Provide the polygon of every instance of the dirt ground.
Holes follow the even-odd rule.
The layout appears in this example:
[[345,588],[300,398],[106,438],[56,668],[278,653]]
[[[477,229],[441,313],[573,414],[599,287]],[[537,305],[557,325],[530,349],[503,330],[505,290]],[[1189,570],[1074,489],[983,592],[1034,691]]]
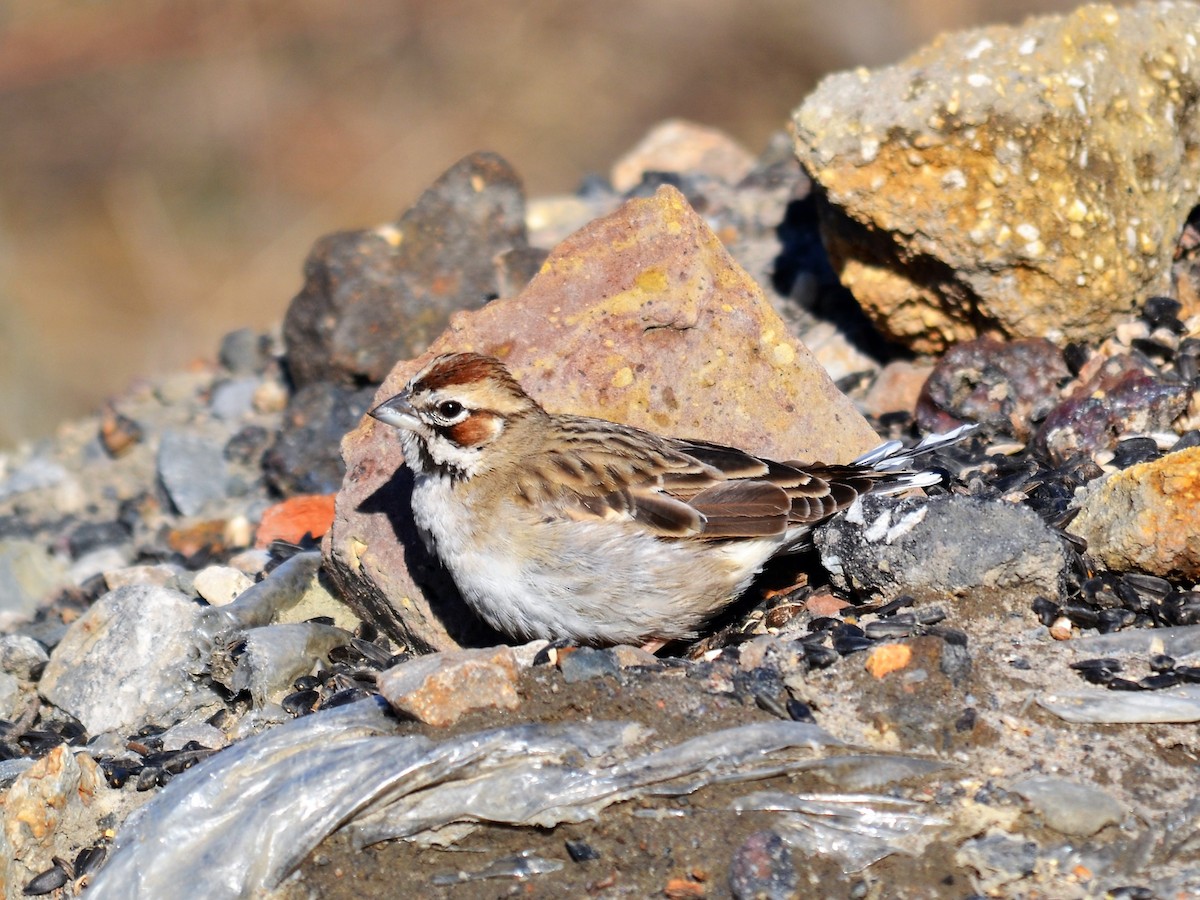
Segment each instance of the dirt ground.
[[[1200,736],[1192,725],[1071,726],[1035,705],[1042,691],[1083,686],[1067,665],[1076,658],[1070,646],[1049,640],[1030,613],[1018,610],[972,613],[962,607],[970,661],[943,653],[942,638],[930,634],[909,640],[915,651],[908,678],[898,672],[878,680],[864,670],[862,653],[845,656],[831,667],[785,678],[791,695],[809,703],[818,724],[841,739],[860,747],[936,758],[946,764],[943,770],[883,789],[897,796],[926,801],[926,810],[948,821],[918,857],[896,853],[859,872],[845,875],[834,858],[792,851],[793,891],[759,896],[811,896],[861,898],[959,898],[971,896],[1078,898],[1103,896],[1115,887],[1138,887],[1200,863],[1200,851],[1179,834],[1172,850],[1169,820],[1195,795]],[[730,861],[751,834],[774,828],[780,813],[730,811],[733,799],[761,789],[801,792],[831,790],[820,778],[804,772],[754,783],[711,786],[684,798],[652,798],[613,805],[596,822],[545,829],[483,826],[449,852],[390,841],[357,853],[339,836],[318,847],[281,892],[288,899],[402,896],[443,897],[465,900],[500,897],[730,897]],[[415,724],[408,726],[435,739],[513,723],[621,719],[651,726],[659,744],[672,743],[730,726],[773,719],[751,698],[729,692],[729,675],[740,667],[719,661],[688,667],[622,670],[621,674],[568,685],[553,666],[534,667],[521,677],[522,706],[513,713],[475,712],[444,733]],[[1128,811],[1124,821],[1087,838],[1053,833],[1010,787],[1033,774],[1089,782],[1113,794]],[[476,872],[495,859],[525,852],[562,862],[561,870],[518,881],[503,878],[437,885],[433,878],[461,871]],[[1027,871],[977,870],[959,851],[973,839],[988,835],[1036,850]],[[599,858],[573,863],[565,847],[568,841],[584,841]]]

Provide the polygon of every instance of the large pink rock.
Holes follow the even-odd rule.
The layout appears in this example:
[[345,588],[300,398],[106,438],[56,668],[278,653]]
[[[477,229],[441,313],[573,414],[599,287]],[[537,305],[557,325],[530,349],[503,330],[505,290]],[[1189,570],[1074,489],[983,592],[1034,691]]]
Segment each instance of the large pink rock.
[[[517,298],[492,302],[478,311],[460,314],[423,357],[396,365],[376,396],[378,402],[400,391],[411,375],[435,354],[467,350],[499,356],[533,396],[550,410],[598,416],[658,431],[741,446],[774,458],[844,462],[876,444],[877,437],[804,346],[792,337],[757,287],[676,189],[664,186],[651,198],[630,201],[611,215],[593,222],[558,246],[526,289]],[[335,522],[324,544],[330,571],[357,612],[398,638],[426,650],[497,641],[455,595],[435,562],[428,559],[414,533],[408,503],[410,481],[394,431],[368,418],[342,441],[347,474],[338,498]]]

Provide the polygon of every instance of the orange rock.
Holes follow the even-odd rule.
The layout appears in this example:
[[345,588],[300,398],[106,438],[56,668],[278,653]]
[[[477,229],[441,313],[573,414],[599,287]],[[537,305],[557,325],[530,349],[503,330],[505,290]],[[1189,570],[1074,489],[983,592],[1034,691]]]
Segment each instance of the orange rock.
[[658,124],[630,151],[613,165],[609,178],[617,191],[625,192],[640,184],[646,172],[701,172],[733,184],[745,177],[752,169],[755,161],[752,155],[721,131],[675,118]]
[[256,532],[255,547],[266,548],[274,539],[298,542],[308,534],[315,538],[321,538],[328,530],[333,520],[335,495],[301,495],[290,498],[267,509],[264,514]]
[[934,368],[931,364],[904,360],[896,360],[885,365],[861,402],[861,407],[866,414],[877,416],[900,411],[911,412],[915,410],[920,393]]
[[100,438],[107,452],[114,458],[121,457],[144,439],[144,432],[140,425],[109,406],[105,410],[101,421]]
[[470,710],[493,708],[516,709],[521,702],[516,690],[517,664],[512,649],[506,646],[479,650],[461,650],[418,657],[396,666],[379,675],[377,681],[380,692],[394,708],[430,725],[444,727],[452,724]]
[[703,884],[683,878],[673,878],[668,881],[663,893],[670,900],[693,900],[693,898],[702,898],[706,896],[706,890]]
[[219,555],[227,549],[226,535],[227,521],[222,519],[193,522],[177,529],[170,530],[167,535],[167,544],[174,551],[189,559],[202,553],[211,556]]
[[1190,448],[1166,455],[1156,460],[1131,466],[1090,488],[1080,503],[1081,510],[1068,529],[1087,541],[1089,553],[1110,569],[1122,571],[1134,569],[1153,574],[1194,578],[1200,575],[1200,448]]
[[901,670],[908,666],[912,658],[912,651],[910,647],[904,644],[880,644],[870,652],[865,663],[865,667],[872,676],[879,679],[892,672]]
[[805,602],[805,609],[815,616],[831,616],[836,615],[851,604],[847,601],[827,592],[817,592]]

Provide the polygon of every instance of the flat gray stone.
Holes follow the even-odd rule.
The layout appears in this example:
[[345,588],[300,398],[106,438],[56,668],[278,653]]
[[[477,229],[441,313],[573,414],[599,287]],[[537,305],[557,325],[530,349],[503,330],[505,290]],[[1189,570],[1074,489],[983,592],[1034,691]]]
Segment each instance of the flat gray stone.
[[158,454],[158,475],[176,509],[185,516],[198,515],[208,503],[224,498],[227,493],[228,472],[221,442],[193,434],[168,430],[163,435]]
[[21,539],[0,540],[0,624],[7,617],[17,620],[29,617],[35,612],[40,601],[54,588],[66,584],[67,580],[66,566],[39,543]]
[[200,652],[196,620],[201,608],[180,592],[157,586],[133,585],[103,595],[85,614],[75,621],[53,651],[38,687],[44,699],[79,719],[91,736],[111,731],[132,733],[145,724],[173,725],[197,711],[221,702],[214,689],[195,678],[192,671],[199,669]]
[[1013,791],[1026,799],[1048,827],[1067,835],[1090,836],[1108,825],[1120,823],[1126,810],[1113,796],[1094,786],[1078,784],[1061,778],[1040,776],[1023,780],[1013,786]]

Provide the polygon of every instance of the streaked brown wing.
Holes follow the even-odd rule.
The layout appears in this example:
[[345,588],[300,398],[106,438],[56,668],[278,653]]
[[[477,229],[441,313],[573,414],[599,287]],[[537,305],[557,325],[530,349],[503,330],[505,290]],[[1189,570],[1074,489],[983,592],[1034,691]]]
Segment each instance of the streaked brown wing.
[[722,482],[699,492],[689,500],[691,507],[705,517],[703,536],[706,540],[739,537],[762,537],[782,534],[787,530],[791,502],[785,491],[778,486],[762,480],[742,480]]
[[518,493],[530,502],[559,509],[564,517],[579,520],[624,520],[666,537],[687,537],[699,535],[705,526],[701,514],[688,504],[687,498],[721,480],[721,472],[676,449],[668,440],[630,427],[582,417],[564,417],[561,444],[540,454],[518,480]]
[[581,417],[564,417],[561,443],[542,452],[518,480],[517,492],[530,502],[558,509],[564,517],[579,520],[624,520],[666,537],[697,537],[708,540],[779,535],[798,525],[813,524],[848,506],[877,480],[871,472],[855,466],[804,466],[761,459],[738,449],[702,441],[668,439],[627,426]]
[[[734,480],[734,484],[765,483],[783,490],[792,505],[786,522],[791,526],[818,523],[852,504],[857,497],[868,492],[880,476],[863,467],[852,465],[829,465],[796,461],[780,462],[761,459],[739,450],[712,443],[692,440],[674,442],[678,446],[705,463],[718,469],[729,479],[752,479],[748,481]],[[691,499],[694,505],[699,495]]]
[[805,477],[798,483],[785,489],[792,503],[789,519],[792,524],[815,524],[850,506],[858,497],[869,492],[880,476],[870,470],[854,466],[831,466],[817,465],[800,470]]

